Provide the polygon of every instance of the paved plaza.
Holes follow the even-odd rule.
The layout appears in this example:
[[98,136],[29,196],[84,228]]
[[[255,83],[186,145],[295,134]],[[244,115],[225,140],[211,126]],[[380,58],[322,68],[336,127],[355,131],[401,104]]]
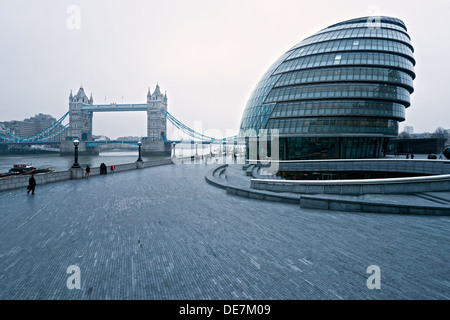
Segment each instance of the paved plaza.
[[[35,196],[28,195],[24,189],[0,192],[0,299],[305,299],[450,299],[450,293],[450,217],[351,213],[302,209],[297,205],[261,201],[229,195],[222,189],[205,183],[205,175],[212,166],[183,164],[164,166],[37,186]],[[366,269],[372,265],[380,266],[381,274],[381,290],[367,288],[366,281],[370,275]],[[66,283],[70,275],[66,271],[71,264],[79,266],[81,274],[81,289],[68,289]]]

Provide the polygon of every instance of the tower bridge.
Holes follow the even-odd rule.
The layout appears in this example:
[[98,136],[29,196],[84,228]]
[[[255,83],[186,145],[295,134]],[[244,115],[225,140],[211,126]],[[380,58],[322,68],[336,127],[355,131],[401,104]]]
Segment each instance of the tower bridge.
[[170,155],[171,145],[166,139],[167,125],[167,120],[163,112],[167,112],[168,99],[166,93],[162,94],[158,83],[152,94],[149,88],[147,96],[147,102],[144,104],[118,104],[114,103],[108,104],[94,104],[92,95],[88,98],[82,86],[76,95],[70,93],[69,100],[69,127],[67,132],[66,141],[61,142],[60,154],[73,153],[73,145],[72,141],[75,139],[80,139],[79,152],[84,153],[98,154],[97,144],[93,141],[93,114],[96,112],[128,112],[132,111],[147,112],[147,139],[142,140],[142,151],[143,155]]
[[[194,130],[181,122],[168,112],[168,99],[166,93],[162,94],[158,83],[153,93],[148,90],[146,103],[138,104],[94,104],[92,93],[88,99],[82,85],[75,96],[70,91],[69,102],[69,111],[48,128],[30,137],[21,137],[9,131],[0,133],[0,145],[60,145],[60,154],[73,154],[73,142],[76,138],[80,143],[78,149],[80,153],[91,154],[99,154],[99,145],[125,143],[137,146],[138,141],[93,141],[93,113],[98,112],[123,112],[138,111],[147,113],[147,136],[142,141],[142,155],[170,155],[172,143],[176,143],[181,141],[168,141],[167,136],[167,119],[171,122],[176,128],[202,144],[219,143],[237,143],[237,136],[219,139],[205,135]],[[54,140],[57,136],[64,136],[63,142]],[[68,117],[70,121],[63,126],[62,122]]]

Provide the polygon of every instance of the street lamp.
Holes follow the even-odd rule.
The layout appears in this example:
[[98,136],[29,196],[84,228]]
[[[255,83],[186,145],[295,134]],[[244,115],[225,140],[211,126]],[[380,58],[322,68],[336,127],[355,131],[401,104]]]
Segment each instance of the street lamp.
[[173,157],[176,157],[175,150],[176,145],[174,141],[172,144],[173,150]]
[[138,144],[139,156],[137,161],[140,162],[142,162],[143,161],[141,157],[141,147],[142,143],[139,139]]
[[74,147],[74,162],[72,168],[81,168],[78,162],[78,146],[80,142],[78,139],[76,139],[73,141]]

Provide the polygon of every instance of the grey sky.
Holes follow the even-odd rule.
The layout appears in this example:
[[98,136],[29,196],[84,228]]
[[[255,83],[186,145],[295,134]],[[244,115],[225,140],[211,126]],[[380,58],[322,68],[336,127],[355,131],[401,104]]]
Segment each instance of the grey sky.
[[[353,18],[375,14],[398,17],[405,22],[415,48],[416,68],[415,92],[412,96],[412,105],[407,111],[405,124],[414,126],[416,132],[433,131],[438,125],[449,129],[448,94],[449,54],[450,50],[448,18],[450,11],[450,0],[414,1],[375,1],[353,0],[329,1],[278,0],[274,1],[254,0],[161,0],[157,1],[121,0],[72,0],[2,1],[0,16],[0,121],[21,120],[40,112],[51,114],[59,119],[68,109],[68,98],[71,88],[75,94],[81,83],[89,95],[92,91],[94,103],[117,102],[144,103],[149,85],[153,91],[157,82],[169,98],[169,112],[189,126],[201,120],[203,129],[216,129],[226,135],[226,130],[237,129],[248,97],[261,76],[278,57],[304,38],[334,23]],[[105,134],[113,138],[125,135],[146,135],[146,113],[95,113],[94,118],[94,134]],[[67,26],[67,7],[75,5],[81,9],[80,29],[71,30]]]

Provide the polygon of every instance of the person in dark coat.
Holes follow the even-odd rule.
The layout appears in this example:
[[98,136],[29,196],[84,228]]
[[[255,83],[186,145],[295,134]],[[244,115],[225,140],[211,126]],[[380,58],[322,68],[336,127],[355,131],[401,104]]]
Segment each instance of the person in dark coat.
[[107,168],[105,163],[101,163],[100,168],[100,174],[107,174]]
[[85,171],[85,177],[88,178],[89,178],[89,177],[91,170],[89,166],[90,165],[87,165]]
[[32,195],[34,195],[35,191],[36,181],[33,174],[32,174],[29,180],[29,184],[27,188],[28,189],[27,193],[28,195],[30,191],[32,191]]

